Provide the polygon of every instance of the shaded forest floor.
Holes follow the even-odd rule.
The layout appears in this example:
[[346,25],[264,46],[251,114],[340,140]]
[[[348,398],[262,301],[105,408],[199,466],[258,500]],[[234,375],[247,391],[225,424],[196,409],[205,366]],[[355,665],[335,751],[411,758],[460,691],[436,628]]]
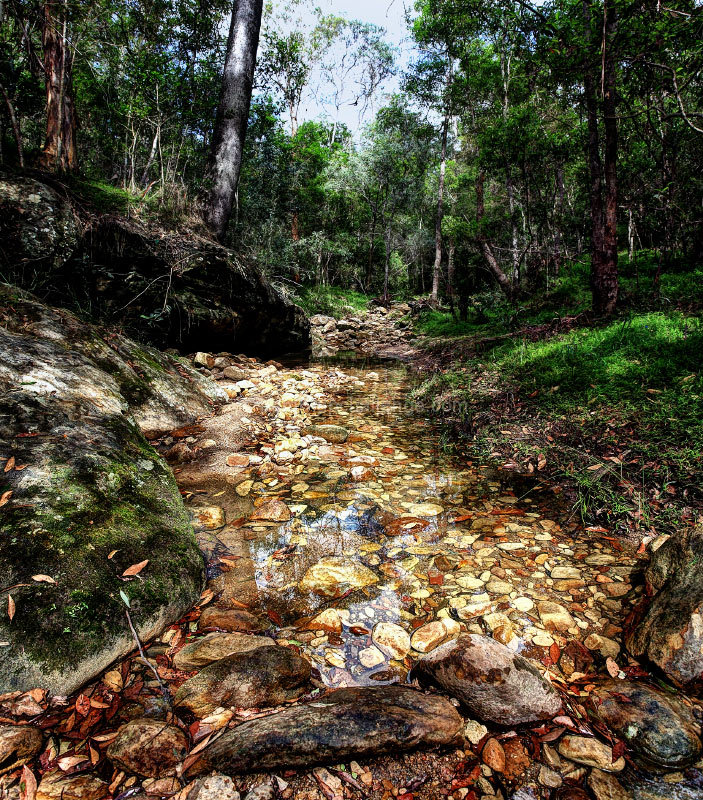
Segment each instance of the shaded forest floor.
[[703,345],[701,274],[694,270],[661,277],[658,294],[653,293],[653,264],[640,271],[638,291],[634,275],[624,275],[624,311],[612,320],[597,320],[585,310],[585,282],[577,267],[552,294],[516,308],[503,303],[476,305],[465,322],[456,322],[448,312],[425,311],[414,321],[431,373],[414,392],[414,401],[441,416],[446,425],[445,445],[451,448],[468,439],[482,456],[491,457],[517,471],[546,476],[564,486],[576,512],[587,522],[642,536],[671,532],[703,510],[703,377],[700,370]]

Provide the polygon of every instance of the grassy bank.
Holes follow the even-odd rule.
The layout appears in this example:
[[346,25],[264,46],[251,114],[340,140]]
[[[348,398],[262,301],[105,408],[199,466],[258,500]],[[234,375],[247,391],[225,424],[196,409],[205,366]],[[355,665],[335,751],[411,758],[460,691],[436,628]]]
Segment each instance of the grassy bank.
[[367,309],[369,297],[357,291],[333,286],[304,286],[291,298],[310,315],[320,314],[334,317],[338,319],[359,313]]
[[[450,315],[433,312],[416,325],[441,367],[416,390],[416,399],[444,415],[455,435],[469,437],[484,455],[491,455],[521,472],[546,474],[562,483],[573,499],[574,508],[585,520],[624,528],[669,532],[703,507],[703,325],[689,291],[681,297],[645,304],[609,321],[590,320],[576,304],[555,315],[554,298],[544,298],[525,311],[517,329],[508,333],[502,319],[515,311],[497,303],[488,319],[455,324]],[[678,280],[685,292],[695,274]],[[459,326],[473,326],[469,332]]]

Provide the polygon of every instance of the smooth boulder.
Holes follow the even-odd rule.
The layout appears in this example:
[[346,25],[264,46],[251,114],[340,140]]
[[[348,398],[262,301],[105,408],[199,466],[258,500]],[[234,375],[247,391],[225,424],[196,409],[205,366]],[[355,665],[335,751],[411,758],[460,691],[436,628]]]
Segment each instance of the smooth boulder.
[[189,643],[174,655],[173,664],[176,669],[187,671],[201,668],[234,654],[247,652],[265,646],[271,646],[275,643],[268,637],[252,635],[244,633],[212,633]]
[[590,700],[593,706],[595,716],[620,738],[626,742],[633,752],[646,766],[664,769],[680,769],[695,763],[701,754],[700,728],[688,708],[676,698],[646,684],[627,681],[608,681],[591,692]]
[[453,705],[443,697],[425,694],[409,687],[386,686],[382,687],[356,687],[335,690],[313,702],[293,706],[275,714],[246,722],[225,733],[204,750],[199,758],[188,770],[189,776],[216,770],[230,774],[251,771],[309,766],[315,764],[337,764],[352,758],[361,758],[405,751],[416,748],[455,744],[460,742],[463,722]]
[[452,641],[438,647],[418,661],[412,673],[422,682],[435,684],[458,699],[478,718],[503,725],[512,725],[552,718],[559,713],[562,704],[559,695],[533,662],[529,661],[493,639],[473,634],[465,634]]
[[183,684],[176,693],[173,701],[176,706],[188,708],[195,716],[203,717],[218,707],[252,708],[278,705],[297,698],[305,691],[310,677],[310,663],[290,648],[275,646],[261,647],[249,652],[235,654],[210,664]]

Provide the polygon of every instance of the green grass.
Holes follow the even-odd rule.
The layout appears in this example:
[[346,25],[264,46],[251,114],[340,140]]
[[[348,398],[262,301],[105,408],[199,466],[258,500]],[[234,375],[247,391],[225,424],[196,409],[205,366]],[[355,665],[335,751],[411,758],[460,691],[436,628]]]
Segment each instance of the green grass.
[[576,492],[575,505],[584,518],[610,522],[620,519],[636,520],[636,525],[672,530],[680,523],[683,506],[701,501],[703,481],[703,323],[700,317],[674,310],[634,312],[599,325],[578,328],[533,342],[520,336],[497,343],[489,352],[449,361],[448,369],[427,380],[416,393],[419,400],[454,410],[481,450],[519,463],[521,467],[537,464],[540,452],[557,478],[567,477]]
[[334,317],[338,319],[367,310],[369,298],[365,295],[353,290],[336,287],[321,287],[303,287],[293,299],[310,315],[321,314]]

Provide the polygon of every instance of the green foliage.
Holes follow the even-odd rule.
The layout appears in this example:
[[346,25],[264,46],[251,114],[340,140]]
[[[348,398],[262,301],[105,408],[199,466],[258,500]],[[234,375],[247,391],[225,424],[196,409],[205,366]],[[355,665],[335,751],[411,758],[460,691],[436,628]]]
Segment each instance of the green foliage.
[[293,298],[309,314],[323,314],[340,319],[351,314],[362,312],[368,308],[368,296],[353,290],[346,290],[339,287],[323,286],[305,287]]

